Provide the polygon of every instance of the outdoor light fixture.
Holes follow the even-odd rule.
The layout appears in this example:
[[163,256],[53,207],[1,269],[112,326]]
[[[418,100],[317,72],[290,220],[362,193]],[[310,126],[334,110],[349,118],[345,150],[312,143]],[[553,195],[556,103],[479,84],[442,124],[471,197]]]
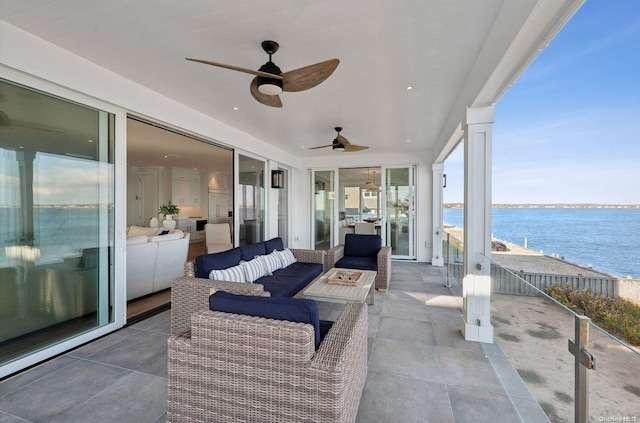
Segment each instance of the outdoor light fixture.
[[369,176],[369,171],[370,169],[368,167],[368,179],[365,184],[360,187],[361,190],[368,192],[378,192],[380,191],[380,187],[379,187],[372,181],[371,180]]
[[446,174],[443,174],[442,177],[443,184],[443,188],[446,188],[447,186],[447,178]]
[[277,189],[283,189],[284,187],[284,171],[282,170],[272,170],[271,175],[271,187]]

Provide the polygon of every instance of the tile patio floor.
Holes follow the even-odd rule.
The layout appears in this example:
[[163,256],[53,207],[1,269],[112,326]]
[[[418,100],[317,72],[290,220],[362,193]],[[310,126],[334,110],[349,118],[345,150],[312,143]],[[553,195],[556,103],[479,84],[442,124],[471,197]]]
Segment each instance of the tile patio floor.
[[[369,307],[369,369],[357,419],[358,423],[382,422],[397,423],[426,422],[549,422],[497,344],[483,344],[464,341],[461,334],[460,310],[462,303],[458,286],[444,287],[443,269],[426,264],[393,262],[391,288],[387,293],[376,292],[375,305]],[[51,422],[114,422],[149,423],[166,421],[167,338],[170,332],[170,311],[166,311],[87,344],[36,367],[0,382],[0,423]],[[321,318],[335,319],[341,308],[339,304],[320,303]]]

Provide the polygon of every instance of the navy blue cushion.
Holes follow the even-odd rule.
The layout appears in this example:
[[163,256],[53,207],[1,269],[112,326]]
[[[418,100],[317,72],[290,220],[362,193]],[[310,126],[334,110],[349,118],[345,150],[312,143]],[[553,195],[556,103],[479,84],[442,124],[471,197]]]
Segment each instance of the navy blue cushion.
[[262,255],[266,254],[265,244],[262,242],[258,243],[245,245],[239,247],[241,254],[241,260],[249,261],[253,259],[257,255]]
[[318,276],[323,272],[323,265],[318,263],[312,263],[296,262],[283,269],[279,269],[273,272],[273,274],[264,276],[253,282],[264,286],[264,290],[269,292],[272,297],[292,297],[296,294]]
[[208,278],[211,270],[218,270],[227,268],[238,265],[241,259],[241,254],[239,248],[235,248],[233,249],[221,252],[203,255],[196,257],[195,262],[195,273],[197,278]]
[[222,291],[218,291],[209,297],[210,310],[238,314],[288,321],[306,323],[313,325],[315,336],[315,346],[318,347],[321,341],[321,332],[318,308],[316,302],[308,299],[294,298],[280,298],[238,295],[227,293]]
[[377,262],[377,258],[365,257],[360,257],[346,256],[335,263],[334,267],[340,268],[344,268],[366,270],[378,271]]
[[344,252],[344,256],[361,257],[373,257],[377,255],[382,245],[381,237],[377,235],[350,234],[346,234]]
[[264,242],[266,251],[267,255],[275,250],[281,251],[284,250],[283,242],[281,237],[277,237],[272,239],[271,239]]

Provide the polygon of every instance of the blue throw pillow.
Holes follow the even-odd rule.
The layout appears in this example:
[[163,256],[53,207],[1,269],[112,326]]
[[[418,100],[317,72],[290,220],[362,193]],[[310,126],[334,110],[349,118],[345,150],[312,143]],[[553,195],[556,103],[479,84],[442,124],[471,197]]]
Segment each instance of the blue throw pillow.
[[267,254],[271,253],[275,250],[281,251],[285,249],[284,248],[283,242],[281,237],[278,237],[271,239],[264,242],[266,251]]
[[210,310],[238,314],[261,317],[279,320],[306,323],[313,325],[315,334],[315,346],[317,349],[321,341],[321,335],[319,315],[317,305],[314,300],[297,298],[280,298],[253,296],[238,295],[232,294],[222,291],[218,291],[209,297]]
[[344,256],[361,257],[373,257],[377,255],[381,248],[381,237],[377,235],[350,234],[346,234],[344,252]]
[[216,253],[203,255],[196,257],[195,262],[196,277],[201,278],[208,278],[211,271],[225,269],[239,264],[241,258],[241,254],[238,248]]
[[258,255],[263,255],[266,253],[264,241],[259,243],[244,245],[239,247],[241,254],[241,260],[248,261],[254,259]]

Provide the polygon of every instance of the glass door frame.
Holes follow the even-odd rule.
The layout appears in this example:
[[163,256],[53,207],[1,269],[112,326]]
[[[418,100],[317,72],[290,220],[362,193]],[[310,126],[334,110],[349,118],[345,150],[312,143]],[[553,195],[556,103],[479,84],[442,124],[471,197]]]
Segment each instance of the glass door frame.
[[310,238],[312,247],[314,250],[317,244],[316,234],[317,234],[315,210],[316,210],[316,197],[315,190],[316,172],[333,172],[333,194],[334,198],[333,203],[333,209],[329,215],[332,220],[330,224],[332,235],[330,238],[330,248],[334,247],[337,243],[338,233],[338,217],[339,211],[337,197],[337,188],[339,185],[339,168],[335,167],[330,167],[326,168],[315,168],[310,170],[310,195],[311,199],[310,228]]
[[[112,177],[113,185],[112,191],[104,194],[109,196],[114,205],[113,216],[113,246],[109,248],[109,263],[101,267],[101,272],[108,270],[109,294],[113,299],[112,321],[44,347],[34,352],[0,366],[0,379],[77,347],[123,327],[126,322],[126,195],[127,188],[126,157],[126,130],[127,110],[95,98],[50,82],[3,67],[1,77],[7,81],[40,91],[51,96],[56,96],[65,101],[74,102],[85,107],[112,114],[115,118],[114,129],[113,173]],[[104,323],[106,316],[102,310],[100,317]],[[108,276],[100,273],[101,278]]]
[[387,171],[395,169],[408,169],[409,173],[408,177],[413,195],[409,196],[408,200],[408,221],[409,251],[407,255],[392,254],[392,259],[417,260],[417,255],[416,248],[417,244],[416,233],[416,216],[417,192],[417,165],[413,164],[406,165],[395,165],[381,166],[381,187],[383,187],[384,194],[383,198],[384,204],[383,211],[384,215],[383,226],[383,245],[385,245],[385,239],[391,239],[391,232],[390,219],[387,218],[387,198],[393,198],[389,193],[391,181],[387,182]]
[[263,213],[260,231],[260,236],[264,242],[268,237],[269,231],[269,219],[270,213],[269,200],[271,192],[270,175],[268,161],[266,158],[240,150],[234,149],[234,167],[233,171],[234,177],[233,222],[234,242],[234,246],[240,246],[240,198],[242,198],[242,186],[240,176],[240,155],[263,163],[262,172],[263,170],[263,182],[262,215]]

